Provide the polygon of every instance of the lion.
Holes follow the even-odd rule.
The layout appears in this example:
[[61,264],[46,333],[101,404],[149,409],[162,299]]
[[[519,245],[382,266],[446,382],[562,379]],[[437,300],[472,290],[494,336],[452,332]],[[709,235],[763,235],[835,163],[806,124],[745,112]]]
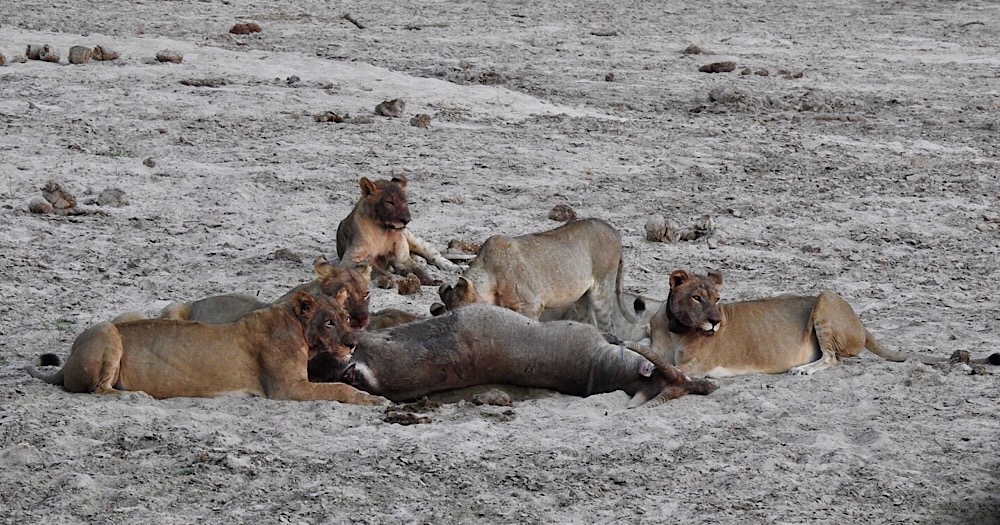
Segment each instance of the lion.
[[432,278],[410,255],[419,255],[442,270],[458,272],[458,266],[445,258],[430,244],[414,235],[407,227],[411,219],[406,193],[407,179],[398,175],[389,180],[372,181],[365,177],[360,178],[361,196],[348,216],[339,223],[337,231],[337,252],[342,265],[353,265],[365,260],[372,264],[375,283],[382,288],[391,288],[394,284],[393,271],[405,276],[415,274],[422,285],[438,285],[442,281]]
[[210,297],[187,303],[173,303],[164,308],[159,317],[163,319],[189,320],[215,324],[230,323],[237,320],[249,312],[265,308],[292,298],[296,292],[303,291],[313,295],[334,297],[342,290],[348,291],[345,306],[350,319],[350,326],[356,330],[364,329],[369,321],[369,309],[371,266],[366,262],[362,262],[353,267],[331,265],[321,256],[314,261],[314,270],[316,277],[313,281],[297,286],[272,303],[263,302],[253,296],[242,294],[228,294]]
[[[586,313],[573,315],[622,339],[634,339],[640,330],[636,318],[623,303],[621,286],[624,267],[620,235],[610,224],[599,219],[591,218],[573,221],[552,230],[513,237],[494,235],[483,244],[479,253],[455,285],[443,285],[438,289],[442,304],[435,305],[432,312],[435,316],[471,303],[493,304],[507,308],[533,319],[539,319],[545,311],[573,309]],[[585,301],[585,309],[574,305],[578,301]]]
[[[651,349],[689,375],[717,378],[753,373],[789,373],[797,375],[810,375],[839,364],[842,359],[856,356],[865,348],[886,360],[897,362],[914,359],[926,364],[947,362],[948,358],[922,356],[889,350],[882,346],[864,326],[850,305],[835,292],[825,291],[816,296],[785,295],[771,298],[724,304],[719,304],[723,275],[717,271],[700,276],[678,269],[669,276],[670,291],[668,297],[650,320]],[[994,354],[990,361],[977,359],[976,363],[996,362],[1000,355]]]
[[24,367],[30,375],[74,393],[118,394],[123,391],[141,391],[155,398],[186,397],[210,397],[228,393],[242,393],[280,400],[328,400],[365,405],[387,404],[386,398],[374,396],[342,383],[310,383],[307,374],[307,361],[320,355],[330,354],[329,362],[346,364],[350,359],[356,342],[342,306],[347,294],[343,290],[334,301],[297,291],[289,301],[249,313],[234,323],[215,325],[186,321],[147,319],[117,323],[106,322],[95,325],[77,337],[64,366],[56,373],[47,376],[31,366]]

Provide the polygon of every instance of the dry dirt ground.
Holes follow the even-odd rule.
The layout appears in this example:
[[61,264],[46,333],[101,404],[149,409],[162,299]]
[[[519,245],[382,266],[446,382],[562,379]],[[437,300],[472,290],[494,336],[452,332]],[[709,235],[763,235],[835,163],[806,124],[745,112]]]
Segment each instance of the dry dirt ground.
[[[0,3],[0,49],[9,61],[31,44],[50,44],[61,52],[63,65],[34,61],[0,67],[0,514],[5,523],[642,523],[1000,523],[1000,375],[882,361],[870,354],[811,377],[753,376],[721,380],[719,390],[708,397],[685,397],[653,410],[626,410],[623,392],[581,398],[555,395],[519,401],[510,409],[451,402],[429,412],[431,424],[404,426],[384,422],[382,410],[321,402],[283,402],[240,398],[155,400],[74,395],[28,377],[21,368],[48,351],[65,356],[77,332],[129,309],[154,314],[170,301],[227,292],[258,293],[269,300],[310,277],[313,257],[334,252],[334,230],[358,196],[358,177],[408,176],[415,232],[443,248],[451,238],[478,242],[495,233],[521,234],[557,226],[546,215],[558,203],[613,223],[624,235],[627,290],[663,298],[668,273],[677,267],[725,272],[727,300],[833,288],[850,300],[872,332],[893,348],[944,356],[959,348],[981,356],[998,349],[1000,221],[1000,4],[983,1],[761,1],[421,2],[24,0]],[[648,242],[642,226],[655,214],[688,227],[710,213],[716,231],[694,241]],[[50,179],[78,197],[82,215],[34,215],[26,207]],[[372,304],[425,312],[436,291],[427,286],[414,297],[376,289]],[[69,46],[99,44],[119,51],[118,61],[65,65]],[[402,119],[374,116],[375,104],[398,97],[407,103]],[[312,117],[323,111],[373,118],[371,123],[320,123]],[[108,187],[124,190],[128,206],[89,204]],[[728,59],[737,63],[733,73],[701,73],[698,66]],[[230,36],[229,27],[248,20],[261,24],[261,33]],[[153,57],[168,48],[184,55],[180,64],[158,63]],[[409,125],[418,112],[433,117],[429,129]],[[683,52],[692,44],[713,55]]]

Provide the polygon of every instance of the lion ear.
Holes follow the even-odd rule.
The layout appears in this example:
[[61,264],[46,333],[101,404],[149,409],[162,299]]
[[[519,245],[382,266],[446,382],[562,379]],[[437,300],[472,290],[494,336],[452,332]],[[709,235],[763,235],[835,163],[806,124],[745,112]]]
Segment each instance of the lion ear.
[[690,279],[690,275],[684,270],[679,269],[671,273],[669,279],[670,288],[673,289],[679,286],[685,282]]
[[293,296],[292,301],[295,313],[298,317],[303,318],[311,315],[315,309],[316,303],[315,298],[307,293],[298,290]]
[[723,283],[723,276],[721,272],[715,271],[709,271],[707,275],[708,279],[717,287],[721,287]]
[[391,182],[397,184],[401,189],[406,190],[407,184],[407,180],[405,175],[399,174],[401,175],[396,175],[392,177]]
[[314,270],[315,274],[321,278],[325,278],[330,276],[332,274],[334,267],[328,263],[324,256],[319,256],[314,262]]
[[366,177],[362,177],[359,181],[359,184],[363,197],[366,197],[379,191],[375,183]]
[[460,295],[458,296],[467,299],[474,299],[476,292],[474,284],[468,279],[463,276],[460,276],[458,282],[455,286],[455,291]]

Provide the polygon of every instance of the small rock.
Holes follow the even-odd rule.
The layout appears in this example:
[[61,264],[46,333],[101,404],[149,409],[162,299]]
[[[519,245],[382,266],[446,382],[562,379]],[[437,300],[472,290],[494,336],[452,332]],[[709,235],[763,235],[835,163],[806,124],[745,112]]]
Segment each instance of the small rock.
[[704,49],[699,46],[695,44],[691,44],[685,48],[682,52],[683,54],[687,55],[704,54],[708,54]]
[[68,58],[70,64],[83,64],[89,61],[92,55],[92,49],[82,46],[74,46],[70,48]]
[[28,60],[40,60],[40,56],[42,51],[43,46],[33,44],[29,44],[26,48],[25,55]]
[[375,112],[377,115],[395,118],[401,117],[405,108],[405,101],[399,98],[397,98],[390,101],[384,101],[375,107]]
[[287,85],[295,85],[301,82],[301,78],[296,75],[292,75],[288,77],[287,77],[285,81]]
[[31,213],[38,214],[50,214],[54,212],[52,204],[42,197],[35,197],[28,203],[28,208]]
[[759,69],[753,74],[764,77],[769,76],[769,71],[766,69]]
[[183,56],[179,53],[175,51],[169,49],[165,49],[160,51],[156,53],[156,60],[162,63],[172,63],[177,64],[182,62]]
[[109,188],[102,191],[97,198],[97,203],[99,206],[122,207],[128,205],[128,200],[124,192],[117,188]]
[[571,207],[565,204],[556,204],[548,214],[548,218],[555,221],[568,222],[577,219],[577,214]]
[[431,122],[431,117],[427,114],[418,114],[410,119],[410,125],[415,127],[422,128],[428,128]]
[[607,82],[614,82],[615,80],[615,74],[612,72],[610,72],[605,75],[604,80]]
[[409,412],[394,410],[387,410],[383,420],[387,423],[404,425],[423,424],[427,424],[432,422],[431,417],[423,416]]
[[736,61],[720,61],[702,65],[699,69],[700,72],[714,73],[727,72],[731,72],[735,70],[736,66]]
[[971,355],[968,351],[962,350],[955,350],[951,355],[948,362],[951,364],[957,364],[962,363],[968,365],[971,359]]
[[421,288],[421,283],[418,277],[414,274],[410,274],[406,278],[398,280],[397,284],[397,288],[400,295],[412,295],[418,293]]
[[742,69],[740,74],[743,76],[747,76],[751,74],[752,72],[751,68],[747,67],[746,67]]
[[149,168],[153,168],[157,165],[156,164],[155,160],[152,158],[148,158],[143,161],[144,165]]
[[656,215],[647,220],[645,225],[646,237],[647,241],[660,242],[676,242],[678,239],[677,227],[672,222],[668,221],[661,215]]

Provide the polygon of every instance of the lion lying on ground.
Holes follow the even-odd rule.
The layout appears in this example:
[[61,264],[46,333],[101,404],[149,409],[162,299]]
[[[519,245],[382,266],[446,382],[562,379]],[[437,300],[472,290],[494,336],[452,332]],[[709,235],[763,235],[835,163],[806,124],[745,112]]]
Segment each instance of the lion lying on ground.
[[[719,272],[711,272],[704,276],[677,270],[669,276],[670,291],[667,299],[650,321],[651,348],[689,375],[718,378],[751,373],[773,373],[812,374],[840,363],[841,359],[857,356],[865,347],[886,360],[899,362],[915,359],[928,364],[946,362],[948,358],[919,356],[885,349],[867,330],[849,304],[835,292],[825,291],[816,296],[785,296],[719,305],[719,292],[724,280]],[[989,362],[995,364],[1000,357],[995,353]]]
[[376,284],[384,289],[394,286],[393,271],[405,276],[411,274],[416,275],[422,285],[436,285],[441,283],[426,273],[410,255],[415,253],[443,270],[458,271],[458,266],[443,257],[433,246],[415,236],[406,227],[411,219],[406,193],[407,182],[404,176],[396,176],[389,180],[372,181],[364,177],[359,180],[362,195],[349,215],[337,227],[337,252],[342,265],[352,265],[366,260],[372,265]]
[[228,294],[210,297],[187,303],[173,303],[164,308],[160,315],[161,319],[188,320],[215,324],[232,323],[250,312],[271,306],[288,300],[300,291],[319,296],[334,297],[344,289],[347,293],[345,307],[349,316],[351,327],[356,330],[364,329],[369,321],[369,287],[371,267],[367,262],[362,262],[353,267],[330,265],[323,256],[314,260],[314,268],[316,279],[296,287],[272,303],[263,302],[253,296],[242,294]]
[[636,319],[622,302],[621,284],[624,266],[620,236],[612,226],[602,220],[591,218],[573,221],[552,230],[515,237],[493,235],[483,244],[480,252],[454,286],[442,285],[438,291],[443,304],[433,309],[435,315],[473,303],[496,304],[537,320],[545,310],[565,310],[582,298],[586,303],[586,321],[604,331],[626,340],[644,337]]
[[51,375],[42,374],[30,365],[25,368],[29,374],[71,392],[91,392],[101,394],[116,394],[122,391],[142,391],[156,398],[183,397],[209,397],[227,393],[242,393],[282,400],[328,400],[367,405],[386,404],[387,400],[341,383],[310,383],[307,374],[307,361],[320,355],[331,354],[331,363],[346,363],[350,359],[355,341],[342,306],[328,299],[298,292],[288,301],[249,313],[235,323],[216,325],[170,320],[141,320],[119,323],[107,322],[96,325],[77,336],[63,369]]

